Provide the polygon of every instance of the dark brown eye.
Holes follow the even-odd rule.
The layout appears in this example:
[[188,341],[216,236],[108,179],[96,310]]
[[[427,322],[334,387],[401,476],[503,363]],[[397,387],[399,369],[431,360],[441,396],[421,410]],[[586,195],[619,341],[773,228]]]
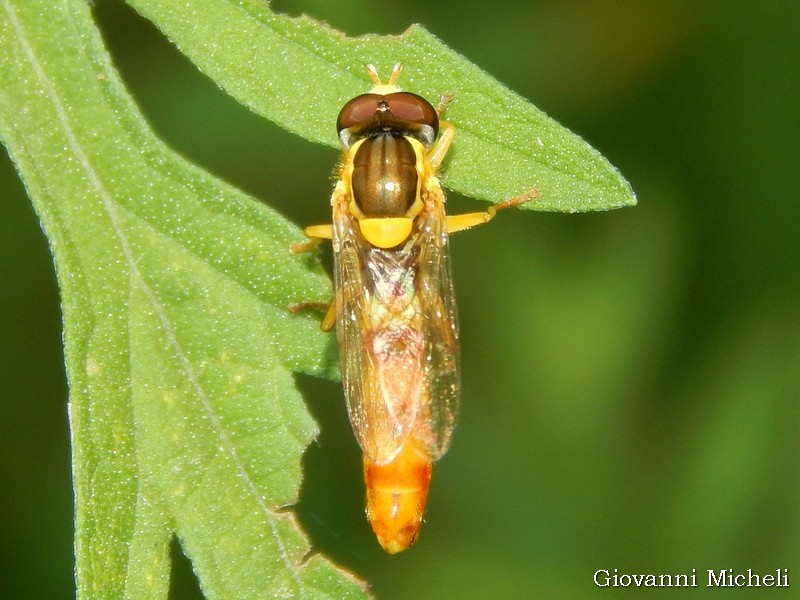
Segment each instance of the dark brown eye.
[[376,113],[379,109],[380,103],[386,98],[382,95],[369,93],[357,96],[346,103],[340,112],[337,121],[337,131],[341,132],[343,130],[354,126],[366,124],[374,119]]
[[438,132],[439,122],[438,116],[432,105],[426,100],[420,96],[409,92],[395,92],[383,97],[391,114],[397,119],[431,127],[436,132]]
[[439,122],[438,116],[432,105],[426,100],[420,96],[409,92],[396,92],[384,96],[372,93],[360,95],[347,102],[340,112],[337,121],[337,132],[356,126],[365,125],[373,121],[380,122],[384,120],[394,122],[403,121],[419,125],[426,125],[432,128],[434,132],[438,132]]
[[407,92],[395,92],[384,95],[372,93],[360,95],[347,102],[340,112],[337,121],[337,131],[344,147],[350,147],[353,141],[380,132],[392,132],[396,135],[408,135],[418,140],[426,146],[432,145],[438,133],[439,119],[436,111],[430,103],[420,96]]

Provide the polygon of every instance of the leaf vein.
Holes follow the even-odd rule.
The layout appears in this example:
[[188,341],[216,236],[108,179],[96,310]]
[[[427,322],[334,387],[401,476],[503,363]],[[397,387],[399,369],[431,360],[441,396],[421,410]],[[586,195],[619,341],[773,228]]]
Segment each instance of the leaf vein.
[[295,581],[300,597],[306,598],[303,584],[276,525],[276,515],[266,504],[238,455],[236,449],[224,428],[195,372],[194,368],[177,338],[169,320],[155,294],[147,285],[137,267],[137,262],[113,200],[78,140],[57,91],[38,58],[9,0],[0,0],[24,52],[30,62],[36,77],[56,113],[56,118],[72,151],[100,200],[114,230],[130,272],[138,282],[160,321],[168,340],[173,347],[189,381],[234,465],[260,510],[264,515],[274,537],[282,560]]

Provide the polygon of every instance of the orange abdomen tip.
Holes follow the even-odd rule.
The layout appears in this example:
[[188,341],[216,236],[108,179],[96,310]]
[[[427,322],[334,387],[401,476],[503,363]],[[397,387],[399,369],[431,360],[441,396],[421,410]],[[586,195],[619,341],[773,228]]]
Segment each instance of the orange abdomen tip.
[[394,460],[384,465],[375,464],[365,456],[364,461],[365,480],[367,491],[367,517],[380,544],[389,553],[394,554],[406,549],[416,540],[425,508],[432,470],[432,464],[428,456],[422,451],[414,440],[409,439]]

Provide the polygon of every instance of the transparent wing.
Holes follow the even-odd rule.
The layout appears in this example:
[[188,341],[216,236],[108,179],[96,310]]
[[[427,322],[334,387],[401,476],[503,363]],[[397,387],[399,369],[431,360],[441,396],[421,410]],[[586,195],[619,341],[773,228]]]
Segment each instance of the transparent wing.
[[459,411],[460,375],[460,358],[458,340],[458,322],[449,253],[449,240],[447,234],[441,189],[437,187],[426,200],[426,215],[420,227],[418,266],[419,264],[419,292],[422,321],[421,329],[425,339],[425,377],[427,393],[421,400],[418,416],[413,435],[426,445],[432,460],[440,458],[449,448]]
[[342,376],[351,424],[364,454],[379,465],[392,461],[410,434],[417,439],[435,461],[447,450],[455,421],[458,402],[458,360],[456,316],[448,259],[444,216],[440,202],[433,202],[422,218],[419,228],[404,248],[387,250],[374,248],[363,240],[343,200],[334,202],[334,253],[337,312],[337,328]]
[[391,361],[386,360],[386,352],[376,347],[377,329],[386,318],[386,310],[381,310],[377,292],[384,283],[376,280],[373,249],[362,237],[354,220],[347,211],[346,199],[334,200],[333,213],[334,238],[333,243],[337,317],[336,325],[340,356],[341,372],[350,422],[357,440],[364,454],[377,464],[387,463],[394,458],[407,438],[415,417],[413,406],[405,393],[403,398],[396,397],[403,391],[387,389],[386,382],[399,367],[398,363],[409,358],[408,351]]

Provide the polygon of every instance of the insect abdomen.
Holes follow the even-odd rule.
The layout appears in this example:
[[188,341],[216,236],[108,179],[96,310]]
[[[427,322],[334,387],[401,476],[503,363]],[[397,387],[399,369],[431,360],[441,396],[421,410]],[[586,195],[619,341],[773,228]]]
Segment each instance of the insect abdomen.
[[425,508],[432,470],[432,464],[430,459],[413,438],[409,438],[392,461],[384,465],[378,465],[365,456],[364,461],[365,480],[367,489],[367,516],[379,542],[386,551],[392,554],[405,550],[416,540]]

